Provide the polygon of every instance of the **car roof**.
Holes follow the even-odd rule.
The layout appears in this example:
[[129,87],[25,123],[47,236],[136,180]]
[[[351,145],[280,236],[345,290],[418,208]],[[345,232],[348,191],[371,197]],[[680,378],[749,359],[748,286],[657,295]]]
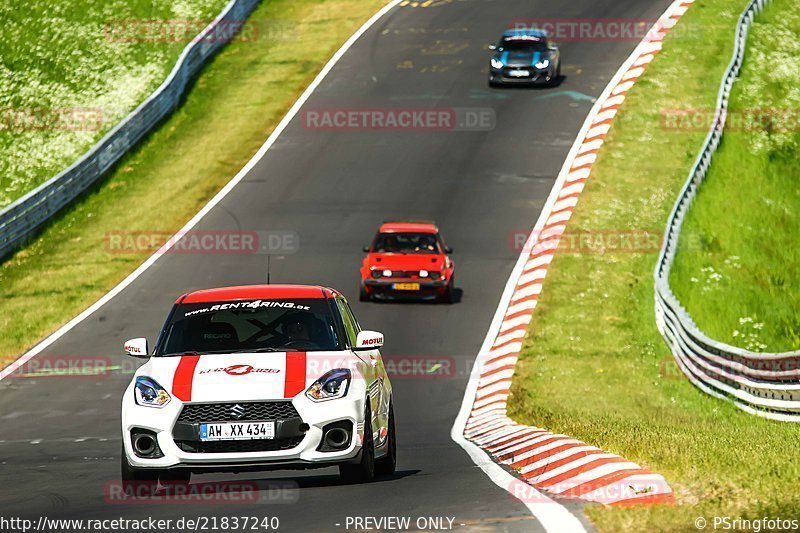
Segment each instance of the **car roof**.
[[259,299],[285,299],[289,298],[320,299],[340,296],[339,292],[330,288],[319,286],[269,284],[271,285],[251,285],[214,288],[194,291],[181,296],[175,303],[194,303],[217,302]]
[[381,226],[379,230],[380,233],[402,233],[406,232],[415,233],[438,233],[438,229],[434,222],[428,221],[386,221]]
[[518,28],[516,29],[511,29],[507,30],[502,34],[502,38],[513,40],[517,39],[521,40],[532,39],[545,39],[549,36],[545,30],[536,28]]

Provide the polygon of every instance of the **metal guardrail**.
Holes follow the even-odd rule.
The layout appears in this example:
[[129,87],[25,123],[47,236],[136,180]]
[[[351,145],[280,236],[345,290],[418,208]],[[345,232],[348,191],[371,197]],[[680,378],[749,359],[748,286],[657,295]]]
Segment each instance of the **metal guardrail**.
[[108,171],[157,124],[171,113],[178,105],[186,90],[187,85],[212,55],[235,35],[243,22],[261,0],[231,0],[216,18],[189,44],[185,47],[169,75],[162,85],[77,161],[68,168],[0,211],[0,259],[28,239],[60,210],[72,201]]
[[675,257],[680,231],[686,215],[710,166],[712,157],[720,142],[726,118],[731,90],[742,66],[748,32],[754,18],[764,7],[769,0],[752,0],[739,19],[736,30],[733,57],[723,77],[717,99],[716,116],[699,155],[692,168],[669,217],[664,241],[655,272],[655,309],[657,325],[673,353],[680,368],[693,384],[710,395],[731,401],[738,407],[748,412],[776,420],[800,422],[800,351],[781,353],[759,353],[728,345],[709,338],[700,330],[669,288],[669,273]]

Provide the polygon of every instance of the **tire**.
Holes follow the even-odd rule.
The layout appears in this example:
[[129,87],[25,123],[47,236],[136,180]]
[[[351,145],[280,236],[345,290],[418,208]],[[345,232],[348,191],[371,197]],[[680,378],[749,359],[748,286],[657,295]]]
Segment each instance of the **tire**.
[[441,298],[442,302],[447,303],[454,303],[455,299],[455,287],[454,289],[455,282],[455,278],[456,277],[452,276],[447,286],[444,294]]
[[371,301],[371,296],[367,293],[366,288],[363,282],[360,284],[359,297],[359,301],[366,302]]
[[159,478],[163,472],[161,469],[138,469],[130,466],[123,447],[121,454],[120,474],[123,491],[128,495],[137,495],[142,496],[153,495],[158,487]]
[[389,411],[388,432],[387,438],[388,444],[387,454],[383,457],[377,460],[375,464],[375,474],[382,476],[390,476],[394,474],[396,469],[396,441],[395,420],[392,401],[390,401]]
[[560,82],[561,76],[561,67],[560,60],[557,65],[557,66],[555,74],[548,84],[551,86],[555,86]]
[[159,479],[164,487],[180,487],[189,485],[191,480],[191,472],[187,470],[162,470]]
[[344,464],[339,466],[340,477],[347,483],[363,483],[371,481],[374,477],[375,473],[375,455],[371,421],[371,410],[368,402],[365,411],[364,434],[364,440],[362,447],[361,459],[359,463],[355,464]]

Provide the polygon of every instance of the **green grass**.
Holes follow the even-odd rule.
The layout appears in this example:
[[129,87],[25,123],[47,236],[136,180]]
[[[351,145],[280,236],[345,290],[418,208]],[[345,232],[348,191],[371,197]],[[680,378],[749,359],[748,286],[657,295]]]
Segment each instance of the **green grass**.
[[[0,45],[0,209],[70,165],[161,84],[187,43],[186,39],[157,42],[144,42],[127,32],[128,39],[120,38],[121,33],[106,33],[106,29],[120,31],[122,21],[162,20],[167,27],[174,20],[211,20],[223,8],[228,0],[183,0],[179,2],[144,0],[6,0],[0,4],[3,31]],[[60,123],[53,117],[59,110],[88,109],[92,118],[83,123],[77,118],[67,124]],[[35,114],[39,117],[33,126],[23,126],[18,123]]]
[[[739,79],[735,85],[730,104],[732,119],[719,150],[713,159],[709,174],[688,214],[670,281],[674,291],[701,329],[715,339],[755,351],[779,352],[800,349],[800,248],[798,242],[800,223],[800,124],[796,121],[800,113],[800,10],[781,9],[769,9],[753,27],[746,59]],[[785,109],[792,122],[780,119],[770,127],[739,126],[747,111]],[[687,247],[685,242],[696,242],[701,246]]]
[[[588,507],[591,520],[603,531],[693,531],[697,516],[729,515],[733,517],[791,516],[800,506],[800,464],[793,459],[800,454],[800,426],[767,421],[741,412],[728,403],[707,396],[682,377],[655,325],[653,275],[658,253],[559,253],[554,259],[520,358],[512,390],[510,412],[516,420],[570,435],[630,459],[665,476],[676,493],[677,505],[627,508]],[[747,1],[701,0],[694,3],[680,23],[702,31],[701,41],[687,37],[694,32],[679,32],[667,37],[664,48],[629,94],[611,130],[569,226],[572,231],[652,230],[663,226],[701,145],[705,132],[667,131],[660,126],[663,110],[713,108],[721,76],[732,52],[733,28]],[[758,24],[788,17],[797,4],[789,0],[776,0]],[[759,26],[752,35],[757,38],[763,31]]]
[[[0,265],[0,367],[94,302],[146,259],[149,253],[125,254],[107,253],[104,238],[108,233],[124,231],[175,232],[198,211],[254,154],[292,104],[341,44],[368,18],[386,3],[382,0],[265,0],[252,15],[252,20],[283,21],[281,28],[291,28],[291,40],[273,32],[272,38],[230,44],[208,65],[190,92],[184,105],[134,152],[121,163],[116,171],[50,226],[41,236]],[[134,210],[123,206],[143,206]]]

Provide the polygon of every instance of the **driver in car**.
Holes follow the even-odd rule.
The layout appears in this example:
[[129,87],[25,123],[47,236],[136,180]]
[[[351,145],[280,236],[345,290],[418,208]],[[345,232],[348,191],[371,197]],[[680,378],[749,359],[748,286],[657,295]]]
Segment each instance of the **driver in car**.
[[283,329],[289,341],[302,341],[311,342],[311,327],[304,315],[296,313],[287,314],[284,320]]

